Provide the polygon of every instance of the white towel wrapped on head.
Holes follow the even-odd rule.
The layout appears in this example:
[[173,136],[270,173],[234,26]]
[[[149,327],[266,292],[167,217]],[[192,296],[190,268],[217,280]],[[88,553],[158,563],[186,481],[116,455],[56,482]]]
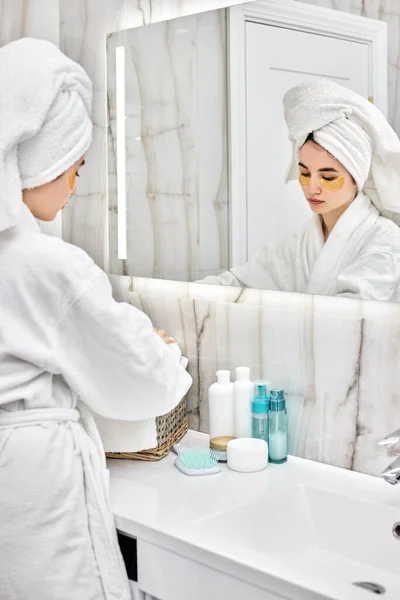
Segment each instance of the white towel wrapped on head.
[[285,118],[289,131],[289,137],[293,145],[293,155],[287,179],[292,180],[298,177],[299,152],[309,134],[313,132],[315,141],[336,158],[353,176],[360,192],[364,190],[379,211],[400,213],[400,140],[378,108],[360,95],[329,80],[311,80],[299,84],[286,93],[283,100]]
[[92,137],[92,123],[90,118],[92,95],[92,84],[83,68],[64,55],[57,47],[48,41],[27,38],[23,38],[8,44],[0,49],[0,75],[2,83],[0,102],[0,232],[16,224],[22,208],[22,190],[36,187],[52,181],[65,172],[84,155],[90,145]]

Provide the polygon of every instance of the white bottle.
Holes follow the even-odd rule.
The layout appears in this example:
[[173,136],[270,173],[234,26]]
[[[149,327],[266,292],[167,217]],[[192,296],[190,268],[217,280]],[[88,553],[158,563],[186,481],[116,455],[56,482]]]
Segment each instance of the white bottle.
[[230,370],[221,370],[217,372],[217,382],[211,385],[209,389],[209,429],[210,439],[217,437],[223,436],[234,437],[234,416],[233,393],[233,383],[230,382]]
[[238,367],[236,370],[236,380],[233,386],[234,392],[234,436],[238,438],[252,438],[252,402],[254,398],[254,385],[250,380],[250,368],[246,367]]

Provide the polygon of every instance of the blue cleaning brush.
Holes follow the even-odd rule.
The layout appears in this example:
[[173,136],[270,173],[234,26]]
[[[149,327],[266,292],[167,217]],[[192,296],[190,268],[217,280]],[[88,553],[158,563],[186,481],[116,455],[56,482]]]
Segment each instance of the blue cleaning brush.
[[184,474],[192,476],[206,475],[218,473],[221,471],[219,464],[218,466],[217,454],[213,451],[206,447],[187,448],[181,444],[175,444],[173,449],[179,455],[175,462],[175,466]]

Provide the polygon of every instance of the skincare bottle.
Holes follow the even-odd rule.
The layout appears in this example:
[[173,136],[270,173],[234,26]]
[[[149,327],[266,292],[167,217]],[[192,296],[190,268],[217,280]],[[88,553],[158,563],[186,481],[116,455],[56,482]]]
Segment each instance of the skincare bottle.
[[269,400],[267,393],[267,387],[265,383],[257,383],[255,387],[256,389],[256,394],[252,404],[252,437],[255,438],[261,439],[268,443],[268,422]]
[[287,425],[287,413],[284,392],[282,389],[272,389],[270,395],[269,429],[269,462],[277,464],[281,464],[287,461],[288,438]]
[[208,399],[209,403],[209,429],[210,439],[218,437],[234,437],[234,415],[233,392],[233,383],[230,382],[230,370],[219,370],[217,373],[217,382],[211,385],[209,389]]
[[236,438],[248,438],[252,437],[252,401],[254,397],[254,388],[253,384],[250,380],[250,368],[246,367],[238,367],[236,370],[236,380],[233,385],[234,405],[234,434]]

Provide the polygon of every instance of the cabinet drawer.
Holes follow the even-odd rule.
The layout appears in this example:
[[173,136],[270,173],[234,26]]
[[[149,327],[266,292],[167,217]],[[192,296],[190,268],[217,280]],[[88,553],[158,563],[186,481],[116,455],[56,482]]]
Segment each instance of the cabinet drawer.
[[138,540],[138,580],[140,589],[161,600],[228,600],[242,600],[246,598],[250,600],[286,600],[281,596],[273,594],[253,585],[244,582],[224,573],[186,558],[148,542]]

